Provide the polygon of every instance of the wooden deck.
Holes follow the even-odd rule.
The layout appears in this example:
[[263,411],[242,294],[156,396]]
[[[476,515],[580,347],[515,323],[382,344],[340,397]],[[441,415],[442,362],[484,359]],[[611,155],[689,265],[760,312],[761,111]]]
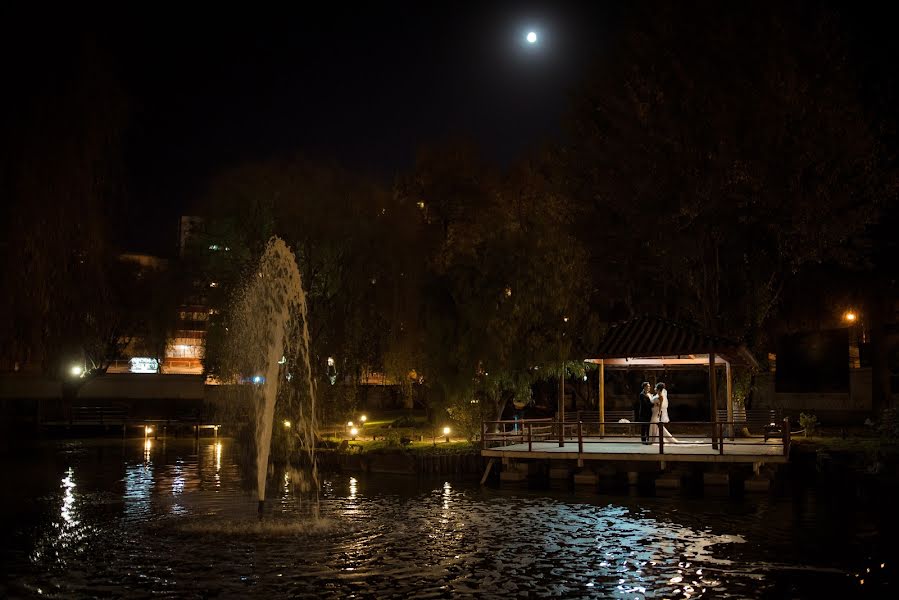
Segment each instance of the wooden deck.
[[651,461],[725,463],[788,463],[782,440],[770,438],[767,442],[757,438],[725,440],[722,449],[713,448],[711,438],[692,438],[676,444],[665,442],[664,453],[660,453],[659,444],[643,445],[638,437],[584,437],[581,445],[577,439],[566,440],[564,446],[560,448],[558,440],[514,443],[481,450],[484,457],[511,459],[547,459],[589,461]]

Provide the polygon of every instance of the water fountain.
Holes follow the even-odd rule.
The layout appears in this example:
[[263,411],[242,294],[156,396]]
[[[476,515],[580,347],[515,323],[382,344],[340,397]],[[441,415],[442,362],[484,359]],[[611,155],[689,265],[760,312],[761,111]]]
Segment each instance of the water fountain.
[[294,255],[281,238],[272,237],[268,242],[252,277],[236,296],[229,322],[223,372],[232,373],[241,385],[236,388],[244,393],[250,387],[255,409],[255,445],[258,501],[261,515],[265,500],[265,486],[276,403],[282,403],[291,415],[300,444],[307,454],[312,471],[312,483],[317,489],[317,474],[315,456],[315,392],[310,357],[306,298]]

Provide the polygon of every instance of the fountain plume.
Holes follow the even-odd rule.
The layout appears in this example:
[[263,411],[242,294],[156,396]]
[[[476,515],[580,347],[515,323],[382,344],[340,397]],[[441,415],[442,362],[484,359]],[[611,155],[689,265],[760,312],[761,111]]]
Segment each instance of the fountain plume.
[[265,499],[265,485],[271,446],[276,403],[280,403],[286,413],[291,415],[291,435],[296,435],[311,467],[314,487],[318,486],[315,447],[316,432],[315,389],[311,365],[306,298],[294,255],[281,238],[273,237],[267,243],[258,265],[247,283],[236,295],[230,318],[223,364],[225,373],[230,373],[239,386],[238,400],[245,397],[245,390],[250,386],[255,418],[254,433],[258,500],[261,512]]

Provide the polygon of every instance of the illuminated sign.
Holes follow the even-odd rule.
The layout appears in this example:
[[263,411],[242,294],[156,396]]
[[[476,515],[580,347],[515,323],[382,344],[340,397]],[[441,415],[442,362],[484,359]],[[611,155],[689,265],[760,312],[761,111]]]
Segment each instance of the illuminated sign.
[[135,357],[130,360],[130,372],[135,373],[158,373],[159,365],[157,359],[153,358],[139,357]]

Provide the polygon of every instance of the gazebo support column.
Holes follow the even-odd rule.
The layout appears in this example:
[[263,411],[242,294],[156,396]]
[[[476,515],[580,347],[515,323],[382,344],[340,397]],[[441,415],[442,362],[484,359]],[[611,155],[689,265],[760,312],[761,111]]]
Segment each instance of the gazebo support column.
[[717,412],[718,408],[717,395],[717,382],[715,366],[715,352],[709,352],[709,384],[710,394],[712,429],[711,436],[713,449],[718,449],[719,440],[718,439],[718,430],[717,423],[718,419]]
[[604,437],[605,431],[605,397],[604,388],[605,390],[604,381],[605,377],[604,372],[604,359],[600,359],[599,376],[599,409],[600,431],[600,438]]
[[564,379],[565,367],[563,361],[561,368],[559,379],[559,407],[558,411],[559,421],[559,447],[564,447],[564,430],[565,416]]
[[728,428],[730,440],[733,440],[735,436],[735,431],[736,427],[734,423],[733,389],[732,380],[732,371],[730,361],[725,361],[726,383],[727,419],[729,423]]

